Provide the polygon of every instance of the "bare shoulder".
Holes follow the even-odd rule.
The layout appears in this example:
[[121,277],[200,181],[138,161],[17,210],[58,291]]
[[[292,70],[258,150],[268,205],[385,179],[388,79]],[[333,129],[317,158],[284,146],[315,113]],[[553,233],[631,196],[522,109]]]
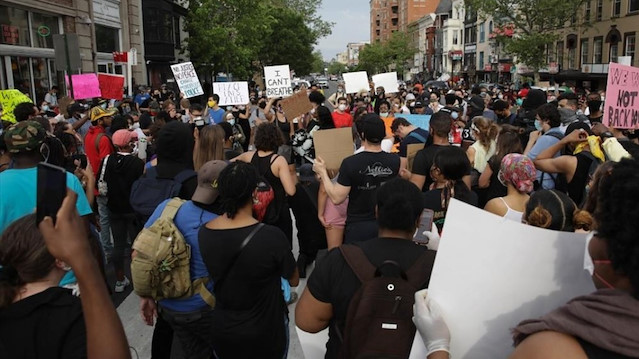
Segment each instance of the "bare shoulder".
[[587,359],[586,355],[578,341],[573,336],[553,331],[543,331],[532,335],[526,338],[521,344],[516,347],[514,352],[509,357],[509,359]]
[[487,202],[484,208],[487,211],[497,215],[503,216],[507,213],[507,209],[503,201],[500,197],[499,197],[491,199]]

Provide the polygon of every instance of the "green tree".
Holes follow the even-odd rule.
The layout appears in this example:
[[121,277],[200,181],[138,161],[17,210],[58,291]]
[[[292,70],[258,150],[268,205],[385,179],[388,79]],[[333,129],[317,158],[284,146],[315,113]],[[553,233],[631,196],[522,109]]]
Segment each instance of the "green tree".
[[388,70],[386,66],[390,65],[390,60],[386,53],[387,49],[381,42],[376,42],[374,43],[365,45],[359,52],[359,69],[367,72],[370,74],[374,74]]
[[401,77],[407,67],[408,61],[412,59],[417,50],[407,34],[402,32],[394,32],[390,39],[384,42],[376,42],[365,46],[360,50],[359,59],[359,68],[366,71],[371,74],[389,71],[394,68]]
[[328,73],[333,74],[340,74],[346,72],[348,72],[348,67],[345,65],[334,60],[329,63],[327,67],[328,69]]
[[326,63],[325,65],[321,51],[317,50],[312,53],[313,58],[311,68],[311,72],[314,73],[319,73],[323,74]]
[[497,40],[503,42],[506,51],[511,54],[517,56],[518,60],[524,63],[534,70],[536,82],[539,78],[538,70],[547,66],[545,53],[545,49],[553,44],[558,38],[558,30],[568,27],[575,27],[584,25],[578,14],[581,7],[587,0],[467,0],[467,11],[477,10],[481,18],[486,14],[490,14],[498,26],[513,24],[515,33],[513,37],[500,36]]

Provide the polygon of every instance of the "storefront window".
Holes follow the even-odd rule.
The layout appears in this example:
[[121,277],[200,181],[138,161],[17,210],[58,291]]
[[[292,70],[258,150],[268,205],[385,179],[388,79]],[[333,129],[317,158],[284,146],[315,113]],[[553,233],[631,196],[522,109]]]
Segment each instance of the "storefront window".
[[20,9],[12,8],[5,6],[0,6],[0,26],[2,33],[0,40],[0,43],[11,45],[30,46],[30,39],[28,21],[28,12]]
[[11,69],[13,74],[14,88],[30,96],[32,95],[31,86],[31,79],[29,67],[29,58],[25,57],[11,57]]
[[32,13],[32,22],[33,46],[43,48],[53,48],[53,35],[59,34],[59,25],[57,17],[38,13]]
[[47,64],[47,60],[43,58],[32,58],[31,60],[33,72],[33,76],[35,92],[36,103],[39,104],[43,101],[46,94],[50,87]]
[[110,53],[117,51],[120,51],[119,36],[119,30],[115,28],[112,28],[100,25],[95,25],[96,40],[97,48],[97,52]]

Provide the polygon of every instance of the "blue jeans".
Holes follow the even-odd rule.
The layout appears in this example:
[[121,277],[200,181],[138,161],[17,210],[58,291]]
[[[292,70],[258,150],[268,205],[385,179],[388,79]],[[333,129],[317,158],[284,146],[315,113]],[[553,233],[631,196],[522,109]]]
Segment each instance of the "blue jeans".
[[107,256],[111,256],[113,249],[113,245],[111,241],[111,236],[110,223],[109,218],[110,212],[107,206],[107,197],[103,196],[97,196],[96,201],[98,205],[99,218],[100,228],[101,226],[100,235],[100,241],[102,245],[104,251]]

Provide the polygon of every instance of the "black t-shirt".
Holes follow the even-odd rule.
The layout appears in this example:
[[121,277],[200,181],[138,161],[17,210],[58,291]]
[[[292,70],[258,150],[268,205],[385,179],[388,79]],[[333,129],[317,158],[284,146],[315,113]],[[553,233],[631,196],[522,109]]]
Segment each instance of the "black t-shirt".
[[400,160],[398,156],[384,152],[369,152],[365,151],[344,159],[341,165],[339,172],[338,183],[344,186],[350,187],[349,200],[347,211],[347,222],[374,221],[375,219],[376,191],[384,182],[397,176],[399,172]]
[[317,202],[319,187],[319,182],[312,182],[308,185],[300,183],[296,183],[296,192],[294,196],[288,197],[288,202],[295,218],[295,223],[298,231],[297,235],[300,247],[300,252],[305,254],[313,259],[319,248],[326,248],[326,236],[324,228],[319,221],[317,213]]
[[[433,224],[436,224],[440,232],[443,228],[444,224],[447,210],[442,207],[442,189],[434,189],[429,191],[422,193],[424,208],[428,209],[432,209],[434,211]],[[463,198],[459,198],[462,196],[458,196],[457,199],[474,206],[478,206],[478,196],[472,190]]]
[[424,192],[428,191],[429,187],[433,182],[432,178],[430,176],[430,170],[433,164],[434,157],[439,151],[447,146],[438,145],[432,144],[434,145],[427,146],[423,149],[417,152],[414,160],[412,169],[412,173],[419,175],[426,176],[425,181],[422,190]]
[[0,358],[58,358],[62,359],[87,357],[86,344],[86,332],[80,299],[72,295],[70,290],[58,287],[52,287],[40,293],[30,296],[8,306],[0,311]]
[[[323,260],[317,264],[308,281],[307,286],[313,297],[322,302],[333,304],[333,316],[329,324],[329,339],[325,358],[336,358],[341,344],[337,338],[335,330],[335,324],[343,331],[348,309],[351,299],[361,284],[353,271],[346,262],[338,248],[331,250]],[[376,268],[386,260],[392,260],[398,263],[404,271],[408,270],[422,254],[427,251],[426,247],[418,245],[408,240],[392,238],[375,238],[367,241],[354,243],[361,248],[370,261]],[[429,279],[419,287],[427,289]],[[431,266],[423,270],[429,273],[433,270]],[[434,258],[436,252],[429,251]]]
[[[107,207],[114,213],[122,214],[134,212],[130,204],[129,199],[133,183],[144,173],[144,162],[136,156],[131,154],[127,155],[117,153],[109,156],[104,176],[108,186],[107,199]],[[98,173],[100,174],[104,165],[104,160]]]
[[[287,238],[281,230],[274,226],[266,225],[259,230],[245,247],[224,280],[223,286],[215,290],[217,305],[214,315],[216,324],[212,329],[212,336],[217,354],[222,358],[282,358],[286,343],[284,319],[287,314],[287,309],[281,289],[281,278],[290,278],[294,272],[296,263],[289,246]],[[214,283],[219,281],[243,242],[257,224],[236,229],[214,230],[203,226],[199,232],[199,245],[204,262]]]
[[407,157],[407,146],[410,144],[415,144],[426,143],[429,135],[429,132],[421,128],[417,128],[410,132],[401,142],[399,146],[399,153],[400,157]]
[[492,171],[489,187],[487,188],[486,195],[486,202],[487,202],[494,198],[503,197],[507,195],[507,187],[505,186],[499,181],[498,176],[501,164],[501,156],[493,156],[489,159],[488,164],[489,167]]

